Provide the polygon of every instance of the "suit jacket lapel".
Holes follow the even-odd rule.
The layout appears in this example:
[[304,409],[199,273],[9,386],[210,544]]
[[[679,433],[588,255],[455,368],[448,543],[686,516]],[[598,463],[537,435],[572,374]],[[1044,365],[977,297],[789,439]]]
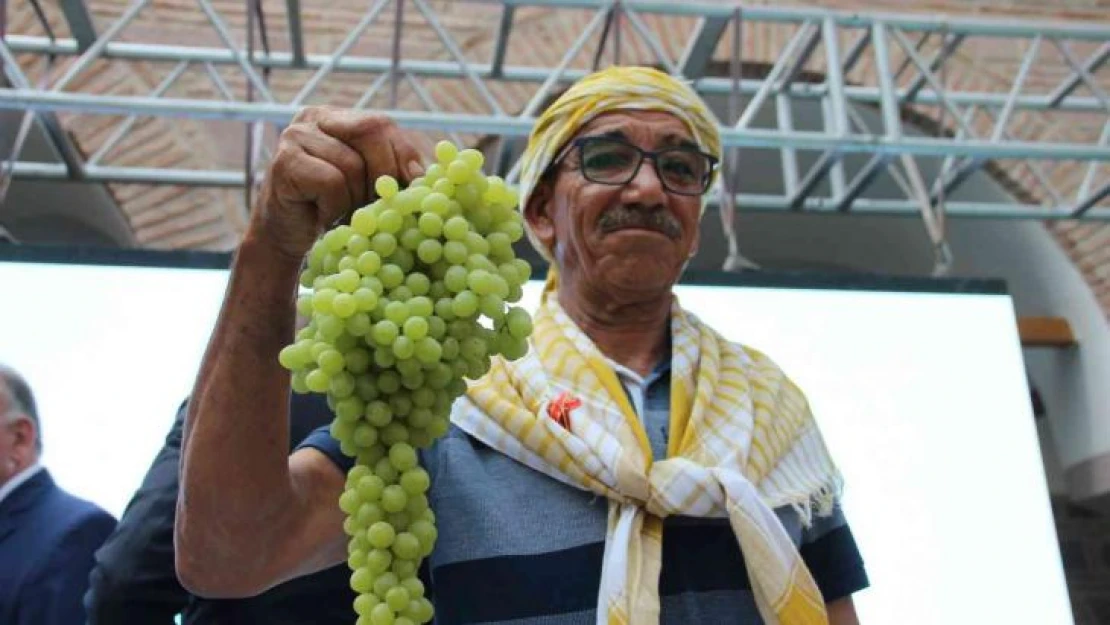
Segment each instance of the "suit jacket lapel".
[[13,534],[17,528],[19,519],[27,512],[54,487],[54,482],[46,470],[42,469],[35,475],[22,484],[9,494],[0,504],[0,545]]

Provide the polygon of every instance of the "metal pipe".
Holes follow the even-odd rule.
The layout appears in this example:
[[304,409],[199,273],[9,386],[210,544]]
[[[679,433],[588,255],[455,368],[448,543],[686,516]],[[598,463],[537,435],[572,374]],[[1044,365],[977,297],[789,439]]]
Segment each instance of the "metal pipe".
[[522,111],[520,117],[531,117],[537,112],[548,92],[560,78],[566,70],[570,63],[577,55],[596,29],[607,17],[607,11],[598,11],[572,44],[556,68],[548,74],[547,78]]
[[627,5],[623,5],[623,12],[630,24],[644,42],[652,51],[656,58],[671,75],[676,75],[680,73],[676,65],[670,60],[660,44],[654,36],[647,28],[635,11]]
[[898,101],[894,88],[887,43],[886,24],[877,21],[872,27],[872,37],[874,53],[876,60],[876,72],[880,88],[882,117],[884,122],[884,131],[888,138],[900,137],[902,125]]
[[231,51],[236,63],[241,67],[250,82],[259,92],[267,102],[273,102],[274,98],[267,86],[251,65],[250,61],[242,51],[235,47],[234,42],[228,29],[211,4],[210,0],[195,0],[201,7],[209,21],[228,50]]
[[[102,57],[157,62],[179,62],[184,60],[220,64],[236,64],[235,55],[227,48],[178,46],[159,44],[112,42],[105,47]],[[43,37],[9,34],[6,41],[13,52],[70,55],[77,55],[77,43],[72,39],[59,39],[55,44]],[[1022,110],[1104,111],[1102,103],[1092,97],[1068,97],[1057,108],[1048,95],[1028,95],[1017,99],[1015,107]],[[443,78],[464,78],[457,62],[410,60],[400,63],[400,71],[420,76]],[[337,62],[333,71],[381,73],[389,70],[390,60],[385,57],[345,57]],[[1007,95],[991,92],[954,92],[949,94],[950,101],[957,105],[1001,108],[1005,103]],[[551,78],[552,68],[527,66],[505,66],[499,78],[504,81],[541,83]],[[295,67],[291,53],[274,51],[269,54],[257,53],[253,59],[256,66],[275,69]],[[880,90],[875,87],[845,85],[846,98],[861,103],[878,104],[881,100]],[[728,78],[698,78],[693,85],[699,93],[707,95],[729,93],[731,86]],[[819,99],[824,97],[825,87],[804,83],[793,83],[790,88],[790,96],[797,99]],[[556,82],[571,83],[589,74],[585,69],[567,69]],[[306,59],[306,67],[316,69],[328,62],[329,54],[309,54]],[[741,89],[744,94],[755,94],[763,84],[761,79],[742,80]],[[490,64],[470,64],[476,74],[484,78],[493,77]],[[925,92],[916,96],[915,102],[921,104],[940,104],[935,94]],[[897,92],[900,99],[905,99],[907,93],[901,89]]]
[[364,108],[374,96],[384,83],[390,78],[390,74],[386,73],[378,76],[363,94],[353,107],[354,109],[359,110]]
[[934,71],[946,62],[948,58],[962,44],[965,39],[965,35],[953,35],[945,38],[942,48],[938,51],[934,55],[928,64],[928,71],[921,70],[921,72],[907,89],[904,101],[909,102],[916,101],[919,94],[926,83],[926,77],[930,72]]
[[843,194],[832,199],[837,212],[849,212],[858,200],[857,199],[888,165],[891,156],[884,154],[875,154],[855,176]]
[[[90,165],[99,162],[123,137],[134,125],[138,118],[136,115],[131,115],[125,121],[118,125],[109,139],[104,142],[87,162]],[[178,64],[170,74],[166,76],[150,95],[150,97],[158,97],[165,93],[188,68],[189,63],[183,62]]]
[[377,17],[390,0],[379,0],[367,11],[356,25],[348,34],[329,58],[329,62],[320,67],[306,83],[293,99],[289,106],[299,107],[310,94],[315,90],[318,85],[332,70],[345,53],[354,45],[365,30]]
[[[389,105],[391,109],[396,108],[398,100],[398,88],[400,76],[398,72],[398,68],[401,56],[401,35],[403,28],[403,18],[404,0],[395,0],[395,11],[391,50],[390,85],[390,90]],[[411,74],[406,74],[406,77],[411,77]]]
[[[1092,209],[1095,205],[1103,199],[1110,196],[1110,180],[1097,191],[1077,204],[1070,214],[1071,218],[1091,217]],[[1103,212],[1110,212],[1104,210]]]
[[[784,187],[787,195],[793,196],[798,188],[799,176],[796,150],[789,148],[782,148],[780,154]],[[775,98],[776,117],[779,131],[788,133],[793,132],[793,114],[791,104],[786,94],[778,93]]]
[[[1081,83],[1081,77],[1078,72],[1074,72],[1069,78],[1064,80],[1058,87],[1051,92],[1050,100],[1054,105],[1058,104],[1070,95]],[[1092,55],[1084,65],[1087,72],[1092,73],[1098,69],[1107,59],[1110,59],[1110,42],[1108,42]]]
[[[1018,142],[995,143],[979,140],[955,142],[950,140],[925,137],[900,137],[896,139],[868,136],[830,137],[822,132],[797,131],[789,133],[760,129],[739,129],[724,127],[720,130],[723,147],[765,148],[769,149],[789,147],[800,150],[825,150],[833,148],[844,152],[893,154],[910,153],[925,156],[981,156],[985,158],[1024,158],[1050,160],[1110,160],[1110,147],[1085,144]],[[297,110],[285,104],[256,102],[251,103],[45,92],[23,89],[0,89],[0,109],[67,110],[98,114],[122,115],[134,114],[167,117],[240,121],[265,121],[280,124],[288,123]],[[534,120],[529,118],[451,113],[434,114],[410,111],[390,111],[390,115],[401,125],[420,130],[454,130],[458,132],[516,136],[525,136],[530,133]]]
[[[244,172],[236,170],[191,170],[106,166],[90,166],[87,171],[87,181],[101,183],[117,182],[126,183],[239,188],[245,181]],[[1047,209],[1038,205],[979,202],[949,202],[948,213],[952,217],[969,218],[1045,220],[1074,219],[1073,210]],[[852,212],[862,214],[914,217],[918,215],[916,206],[913,202],[901,200],[859,199],[854,203]],[[12,173],[17,179],[32,180],[68,180],[64,165],[56,163],[30,162],[15,162]],[[781,212],[791,210],[789,199],[782,196],[757,194],[740,194],[735,196],[738,209],[755,212]],[[828,198],[810,197],[803,203],[806,212],[825,213],[836,213],[836,204]],[[1110,221],[1110,209],[1091,208],[1081,216],[1086,220]],[[717,201],[710,198],[710,205],[716,207]],[[1110,194],[1110,183],[1104,191]]]
[[419,11],[423,14],[428,25],[432,28],[462,71],[471,81],[490,107],[492,112],[498,116],[504,116],[504,113],[496,99],[472,68],[450,34],[443,27],[439,22],[434,12],[426,5],[425,0],[412,0]]
[[110,41],[124,29],[149,2],[149,0],[136,0],[119,19],[90,46],[86,49],[53,86],[53,91],[61,91],[80,73],[99,57]]
[[801,26],[789,42],[768,74],[764,79],[754,97],[749,102],[740,118],[735,125],[735,129],[746,129],[762,107],[766,99],[770,94],[781,73],[785,70],[787,62],[792,59],[796,49],[800,46],[809,33],[812,25],[808,22]]

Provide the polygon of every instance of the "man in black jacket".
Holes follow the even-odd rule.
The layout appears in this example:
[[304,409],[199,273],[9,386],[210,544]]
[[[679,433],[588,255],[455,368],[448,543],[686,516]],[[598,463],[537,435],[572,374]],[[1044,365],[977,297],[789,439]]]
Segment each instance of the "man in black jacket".
[[[89,625],[169,625],[179,613],[186,625],[261,623],[296,625],[312,623],[349,625],[353,595],[349,588],[349,571],[345,564],[305,577],[297,578],[250,599],[212,600],[191,596],[179,583],[175,574],[173,532],[178,491],[181,437],[186,407],[183,403],[166,440],[114,532],[97,553],[85,602]],[[291,397],[290,450],[317,427],[330,422],[332,413],[318,395]]]

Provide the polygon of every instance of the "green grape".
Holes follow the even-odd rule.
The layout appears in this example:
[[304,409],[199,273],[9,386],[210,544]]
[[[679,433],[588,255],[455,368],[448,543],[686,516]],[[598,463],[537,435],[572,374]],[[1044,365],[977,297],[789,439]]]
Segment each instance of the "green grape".
[[407,496],[403,488],[396,484],[392,484],[383,491],[381,502],[382,508],[388,512],[401,512],[405,507],[407,503]]
[[[383,481],[377,476],[368,472],[361,476],[357,482],[358,493],[362,500],[368,502],[378,501],[385,486]],[[366,424],[361,424],[357,427],[362,427]]]
[[403,330],[404,336],[415,342],[427,336],[429,328],[428,323],[425,318],[418,316],[411,316],[403,322]]
[[422,581],[415,577],[411,577],[407,578],[402,578],[401,585],[406,589],[413,600],[417,599],[425,595],[425,587]]
[[484,256],[488,254],[490,250],[489,244],[482,235],[475,231],[471,231],[466,234],[464,242],[470,254],[478,254]]
[[371,276],[377,273],[381,266],[381,257],[376,251],[366,251],[359,255],[356,262],[356,268],[358,272],[364,276]]
[[526,311],[519,307],[511,307],[506,314],[506,326],[511,336],[515,338],[521,339],[525,338],[531,334],[533,329],[531,317]]
[[392,545],[392,549],[396,558],[406,559],[410,559],[414,560],[421,556],[421,544],[417,538],[412,534],[408,532],[399,532]]
[[313,308],[316,313],[328,313],[332,312],[332,307],[334,299],[338,292],[333,289],[327,288],[316,291],[313,296]]
[[440,193],[448,197],[453,197],[455,193],[455,184],[448,178],[441,178],[435,182],[431,189],[435,192]]
[[428,333],[431,338],[438,340],[444,338],[446,331],[446,323],[444,319],[434,316],[429,312],[428,316],[429,331]]
[[377,220],[372,210],[365,207],[354,211],[351,220],[351,226],[354,231],[361,236],[368,237],[374,234],[377,228]]
[[434,183],[445,175],[445,168],[439,164],[437,163],[431,165],[425,170],[424,177],[424,185],[429,187],[435,184]]
[[443,235],[450,241],[464,241],[469,230],[469,224],[466,219],[460,216],[455,216],[448,219],[443,226]]
[[296,306],[297,313],[305,317],[310,317],[313,311],[313,304],[314,296],[309,294],[308,294],[298,296]]
[[349,237],[354,232],[350,226],[340,225],[325,234],[323,240],[325,246],[329,252],[339,252],[344,248]]
[[427,264],[432,264],[439,260],[443,255],[443,246],[438,240],[430,239],[422,240],[416,250],[417,257],[423,262]]
[[389,569],[392,563],[393,557],[392,552],[387,549],[370,549],[366,555],[366,568],[376,575],[380,575]]
[[[385,482],[391,485],[386,487],[383,492],[380,504],[386,512],[397,512],[391,509],[396,502],[396,495],[391,495],[393,504],[386,506],[386,494],[392,486],[399,490],[401,488],[395,484],[398,476],[397,472],[388,459],[383,457],[375,465],[374,470],[375,474]],[[405,507],[402,504],[401,508]],[[403,496],[403,489],[401,493]]]
[[429,364],[438,362],[442,354],[442,347],[436,339],[426,336],[417,340],[414,350],[414,355],[419,362]]
[[387,320],[395,324],[399,327],[403,325],[410,316],[409,306],[406,303],[398,301],[388,303],[385,309],[385,316]]
[[484,156],[480,151],[473,149],[465,149],[458,153],[457,159],[465,163],[471,172],[478,172],[482,167],[484,163]]
[[324,393],[328,388],[330,382],[330,378],[327,373],[319,369],[314,369],[307,374],[305,378],[305,385],[310,391],[318,393]]
[[[417,389],[423,386],[425,383],[424,375],[422,371],[419,370],[402,376],[402,384],[406,389],[413,390]],[[415,346],[414,349],[414,354],[415,352]]]
[[351,488],[358,485],[361,479],[362,478],[372,474],[371,470],[365,466],[357,465],[348,470],[346,481],[345,488]]
[[362,504],[358,510],[356,519],[360,527],[368,527],[384,519],[385,513],[377,503],[367,502]]
[[364,286],[360,286],[352,295],[357,305],[357,310],[364,312],[368,312],[373,310],[377,307],[378,295],[373,290]]
[[431,410],[423,407],[414,407],[407,417],[408,424],[413,428],[425,428],[429,422],[430,423],[433,417]]
[[484,295],[480,298],[479,309],[481,313],[492,320],[499,321],[505,317],[505,304],[503,299],[495,294],[492,293]]
[[399,328],[395,322],[388,320],[382,320],[375,324],[371,332],[371,336],[378,345],[388,346],[392,344],[399,334]]
[[360,234],[353,234],[348,240],[346,248],[349,255],[357,259],[362,254],[369,250],[370,246],[370,242],[367,236]]
[[373,357],[375,365],[382,369],[387,369],[394,366],[396,363],[396,358],[393,353],[392,348],[392,341],[386,346],[380,346],[376,348]]
[[458,317],[469,317],[473,315],[477,312],[479,301],[478,297],[473,291],[465,290],[456,294],[452,307],[454,314]]
[[399,240],[402,248],[412,251],[418,250],[419,245],[424,239],[424,235],[417,229],[406,229],[401,235]]
[[357,593],[361,594],[370,592],[373,587],[374,580],[371,572],[366,568],[360,568],[354,571],[350,579],[351,588]]
[[393,234],[385,232],[379,232],[371,237],[371,249],[380,257],[385,257],[391,255],[397,248],[397,241]]
[[468,282],[468,274],[465,268],[459,265],[453,265],[447,271],[444,276],[444,284],[450,293],[458,293],[466,289]]
[[[434,310],[434,306],[432,300],[423,294],[419,294],[407,302],[412,316],[425,317],[432,317]],[[421,274],[410,274],[410,278],[413,275],[423,275]]]
[[455,317],[453,310],[453,298],[449,297],[439,297],[434,304],[434,312],[436,317],[448,322],[453,321]]
[[402,229],[404,216],[398,211],[391,208],[383,211],[378,218],[378,228],[381,232],[395,235]]
[[395,574],[387,572],[381,574],[373,581],[372,590],[377,597],[384,597],[392,587],[399,586],[400,580]]
[[456,157],[458,155],[458,151],[455,145],[445,139],[436,144],[435,149],[435,154],[438,162],[442,165],[450,164]]
[[375,400],[369,402],[366,406],[365,413],[365,417],[370,424],[377,427],[383,427],[387,425],[392,421],[393,413],[389,405],[385,402],[379,400]]
[[388,590],[384,598],[389,607],[395,612],[399,612],[407,608],[410,600],[409,592],[403,585],[397,585]]
[[434,438],[438,438],[446,434],[450,428],[450,423],[448,419],[443,417],[435,417],[426,429]]
[[370,616],[370,621],[371,625],[396,625],[396,618],[391,608],[385,603],[380,603],[372,609]]
[[336,264],[337,270],[341,272],[346,270],[355,269],[357,259],[355,257],[348,255],[342,255]]
[[409,439],[409,432],[407,427],[402,422],[394,421],[382,429],[381,440],[387,445],[394,445],[402,443],[406,443]]
[[390,258],[390,262],[400,267],[405,274],[413,270],[416,258],[412,252],[404,248],[398,248]]
[[396,393],[401,387],[401,379],[399,374],[394,371],[387,370],[382,372],[378,377],[377,382],[379,388],[383,393],[390,394]]
[[[362,278],[361,283],[362,287],[366,288],[374,292],[379,298],[384,292],[384,287],[378,277],[366,275]],[[379,260],[379,264],[374,270],[375,274],[380,266],[380,258]]]
[[415,343],[407,336],[402,335],[397,337],[394,341],[392,347],[394,355],[397,359],[407,359],[412,358],[415,354]]
[[389,548],[394,542],[396,535],[394,528],[384,521],[380,521],[370,526],[367,532],[367,537],[369,542],[373,547],[382,549]]
[[[361,550],[357,550],[350,554],[347,561],[349,569],[353,571],[364,567],[366,559],[366,552]],[[344,524],[346,529],[347,522],[356,520],[352,517],[348,517]],[[348,534],[351,535],[350,531]]]
[[480,296],[489,294],[493,292],[495,288],[492,275],[487,271],[479,269],[470,273],[467,280],[468,287],[475,293]]
[[410,446],[406,444],[397,444],[390,447],[388,456],[390,462],[398,471],[405,472],[412,470],[417,466],[417,456],[415,450]]
[[[407,494],[411,496],[421,495],[426,492],[430,484],[430,477],[423,468],[415,467],[404,471],[400,479],[400,484]],[[393,461],[391,456],[391,462]],[[400,467],[396,467],[400,470]]]
[[392,198],[398,194],[399,188],[398,181],[391,176],[385,175],[378,177],[374,184],[375,191],[380,197],[387,200]]
[[442,217],[448,213],[450,200],[447,196],[441,193],[432,192],[422,200],[420,210],[426,214],[430,213]]
[[[412,401],[407,393],[402,393],[398,392],[391,395],[389,399],[389,404],[395,417],[403,417],[409,414],[413,407]],[[403,379],[404,374],[401,375]]]
[[348,514],[353,514],[357,512],[358,508],[361,504],[357,491],[352,489],[348,489],[340,496],[339,503],[341,510]]
[[405,284],[412,292],[414,296],[420,296],[425,295],[429,292],[431,285],[431,281],[426,274],[416,272],[408,274],[405,279]]
[[499,344],[499,352],[507,359],[511,361],[516,360],[524,356],[527,352],[528,348],[528,344],[526,338],[519,338],[509,335],[503,335]]
[[489,227],[490,217],[487,210],[485,219],[477,219],[475,213],[480,207],[481,195],[473,185],[469,184],[464,184],[458,186],[454,197],[464,209],[470,210],[470,217],[476,229],[483,230]]
[[368,616],[373,608],[380,603],[380,600],[374,595],[370,593],[359,594],[354,601],[354,611],[361,616]]
[[390,291],[389,298],[396,301],[405,303],[414,296],[413,292],[405,284],[401,284]]
[[402,511],[401,512],[391,513],[387,515],[387,520],[398,532],[405,531],[411,523],[411,517],[406,512]]
[[461,265],[466,262],[469,254],[468,250],[463,242],[459,241],[449,241],[443,245],[443,259],[454,265]]
[[433,212],[424,212],[419,218],[418,223],[419,231],[425,236],[429,238],[435,238],[441,235],[444,222],[441,216]]
[[384,288],[388,289],[392,289],[400,285],[404,279],[404,271],[400,266],[393,264],[384,264],[379,271],[378,276],[382,283]]
[[347,318],[354,314],[357,309],[357,303],[352,295],[348,293],[340,293],[333,298],[332,307],[332,312],[337,316],[343,319]]

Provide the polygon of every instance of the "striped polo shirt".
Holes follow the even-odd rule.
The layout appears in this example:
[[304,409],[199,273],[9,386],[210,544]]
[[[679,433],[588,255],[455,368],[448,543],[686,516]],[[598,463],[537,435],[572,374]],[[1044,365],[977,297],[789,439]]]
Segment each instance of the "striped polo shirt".
[[[507,625],[585,625],[595,623],[608,511],[607,499],[555,480],[509,458],[454,427],[420,458],[433,479],[428,498],[435,512],[439,536],[435,550],[427,560],[422,574],[436,607],[436,625],[492,624]],[[739,546],[727,518],[665,518],[660,586],[661,624],[672,625],[696,623],[750,625],[761,624]],[[791,507],[776,510],[828,602],[854,593],[869,585],[862,560],[845,518],[837,508],[830,517],[818,518],[806,529]],[[646,378],[611,362],[643,422],[655,456],[665,458],[670,398],[670,369],[665,361]],[[311,434],[301,446],[314,447],[329,456],[345,473],[351,465],[325,427]]]

